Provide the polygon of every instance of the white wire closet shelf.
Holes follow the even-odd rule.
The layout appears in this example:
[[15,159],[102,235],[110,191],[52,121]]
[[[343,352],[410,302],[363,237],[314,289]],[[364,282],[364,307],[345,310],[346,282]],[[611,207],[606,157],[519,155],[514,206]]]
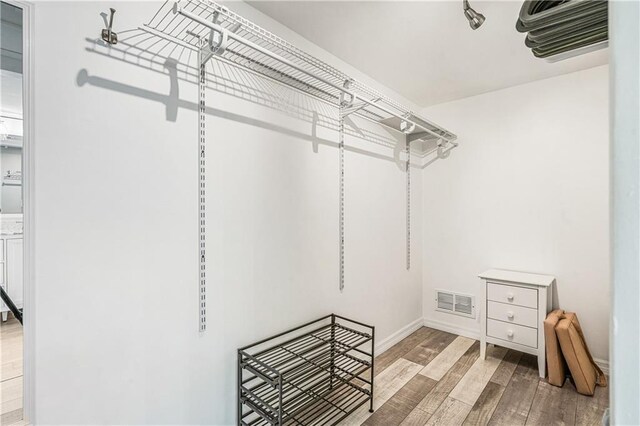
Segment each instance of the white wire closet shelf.
[[282,83],[341,108],[344,115],[352,114],[405,134],[409,143],[422,141],[437,149],[440,157],[444,157],[449,151],[457,146],[456,135],[440,126],[421,117],[402,105],[335,68],[297,48],[291,44],[242,17],[222,5],[206,0],[166,1],[148,23],[140,28],[145,31],[175,44],[198,52],[205,51],[203,63],[213,57],[259,74]]
[[[215,60],[292,89],[304,96],[309,96],[337,112],[339,167],[339,290],[343,292],[345,284],[345,134],[350,134],[345,125],[347,116],[356,116],[390,129],[391,143],[384,146],[395,148],[404,146],[404,171],[406,178],[406,270],[411,268],[411,156],[413,152],[424,158],[429,156],[422,168],[441,158],[446,158],[452,149],[458,146],[456,135],[440,126],[421,117],[406,107],[240,16],[226,7],[209,0],[167,0],[154,15],[148,23],[139,28],[146,37],[135,44],[126,44],[122,54],[126,55],[130,49],[151,54],[155,63],[165,55],[165,66],[170,60],[181,61],[186,50],[186,67],[195,53],[198,60],[198,160],[199,178],[198,182],[199,216],[199,326],[201,332],[206,330],[206,286],[207,282],[206,265],[206,145],[206,97],[208,76],[213,76],[212,80],[224,82],[224,77],[207,71],[207,63],[212,68]],[[357,135],[368,141],[379,143],[379,138],[371,138],[369,129],[366,133],[356,130]],[[118,43],[115,35],[109,35],[108,27],[106,42],[111,45]],[[314,126],[319,112],[314,109]]]

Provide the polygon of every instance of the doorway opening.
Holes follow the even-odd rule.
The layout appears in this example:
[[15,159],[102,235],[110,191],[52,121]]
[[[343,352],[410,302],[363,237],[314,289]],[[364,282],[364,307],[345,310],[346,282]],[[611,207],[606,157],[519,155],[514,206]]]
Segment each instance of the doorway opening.
[[22,424],[24,420],[24,352],[23,339],[24,271],[24,161],[23,151],[25,136],[24,102],[25,84],[25,57],[24,53],[25,39],[25,15],[22,5],[3,0],[0,4],[0,296],[0,312],[1,316],[0,327],[0,424],[7,425]]

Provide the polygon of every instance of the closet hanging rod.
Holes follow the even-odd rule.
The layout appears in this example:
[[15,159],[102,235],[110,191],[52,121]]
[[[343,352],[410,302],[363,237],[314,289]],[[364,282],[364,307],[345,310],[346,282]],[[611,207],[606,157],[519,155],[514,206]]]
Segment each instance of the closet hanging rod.
[[215,23],[208,21],[197,15],[185,10],[175,1],[173,10],[175,14],[179,14],[188,18],[206,27],[238,42],[276,60],[289,67],[305,74],[351,97],[351,102],[354,103],[359,100],[365,103],[405,122],[415,128],[418,128],[435,137],[444,140],[449,143],[454,143],[455,138],[450,138],[442,134],[436,132],[407,117],[396,113],[372,100],[367,99],[360,95],[311,72],[281,56],[264,48],[261,46]]

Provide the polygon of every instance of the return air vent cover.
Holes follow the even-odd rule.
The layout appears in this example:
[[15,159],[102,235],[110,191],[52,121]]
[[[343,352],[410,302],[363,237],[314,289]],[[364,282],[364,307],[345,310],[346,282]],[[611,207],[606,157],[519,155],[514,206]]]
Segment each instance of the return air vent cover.
[[475,318],[475,297],[471,295],[456,293],[450,291],[440,290],[436,290],[436,310],[438,311],[445,312],[468,317]]
[[438,309],[443,311],[454,312],[454,296],[452,293],[448,293],[439,291],[437,293],[437,303]]

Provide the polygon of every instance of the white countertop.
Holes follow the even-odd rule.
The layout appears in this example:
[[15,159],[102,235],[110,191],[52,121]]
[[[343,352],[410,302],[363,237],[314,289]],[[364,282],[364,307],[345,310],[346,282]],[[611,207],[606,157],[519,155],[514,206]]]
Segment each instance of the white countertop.
[[0,232],[0,238],[9,238],[14,237],[18,238],[19,237],[23,237],[23,233],[18,233],[4,232]]

